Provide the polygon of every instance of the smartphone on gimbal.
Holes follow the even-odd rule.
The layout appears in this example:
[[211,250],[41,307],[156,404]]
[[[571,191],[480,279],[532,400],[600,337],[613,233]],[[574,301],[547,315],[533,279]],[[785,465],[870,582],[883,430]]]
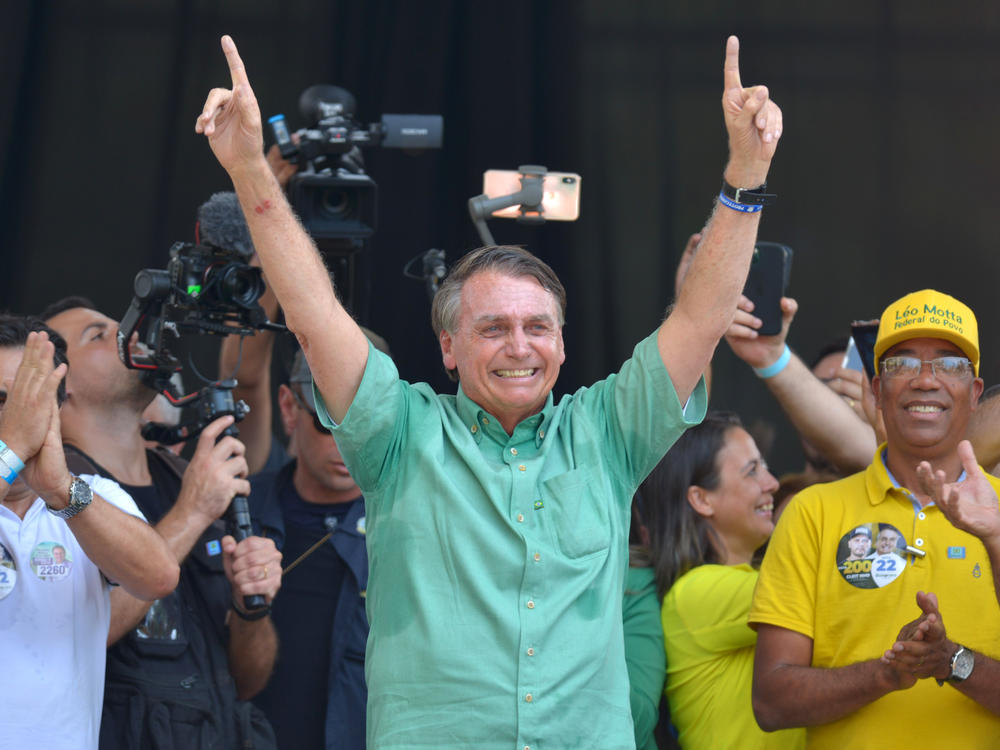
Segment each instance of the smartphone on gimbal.
[[[544,220],[575,221],[579,215],[580,190],[581,178],[579,174],[559,172],[547,172],[542,181]],[[522,173],[515,170],[488,170],[484,173],[483,194],[490,198],[495,198],[515,193],[520,190]],[[519,218],[521,207],[516,205],[493,212],[492,216],[499,218]]]
[[753,314],[763,322],[757,334],[771,336],[780,333],[782,325],[782,314],[780,302],[786,291],[789,284],[793,251],[789,246],[779,243],[761,241],[756,244],[743,294],[754,303]]

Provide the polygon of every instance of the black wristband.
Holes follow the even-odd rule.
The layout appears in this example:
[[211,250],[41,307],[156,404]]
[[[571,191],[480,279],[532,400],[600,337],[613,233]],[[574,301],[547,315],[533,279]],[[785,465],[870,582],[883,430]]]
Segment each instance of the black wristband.
[[755,188],[738,188],[731,186],[724,178],[721,193],[731,200],[739,204],[746,205],[758,205],[762,206],[771,204],[775,202],[777,198],[776,194],[766,192],[767,188],[766,182]]
[[247,611],[242,611],[233,601],[231,604],[231,608],[243,621],[254,621],[262,619],[270,614],[271,610],[271,605],[269,604],[264,607]]

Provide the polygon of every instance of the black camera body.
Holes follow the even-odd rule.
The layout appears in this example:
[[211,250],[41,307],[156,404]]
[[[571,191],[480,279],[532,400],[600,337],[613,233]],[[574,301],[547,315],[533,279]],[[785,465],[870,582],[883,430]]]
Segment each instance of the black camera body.
[[[218,335],[251,335],[258,330],[273,327],[258,301],[265,289],[261,269],[250,266],[244,253],[213,246],[178,242],[171,247],[167,269],[143,269],[137,273],[134,282],[134,298],[120,324],[117,343],[120,358],[127,368],[145,371],[144,381],[158,391],[170,390],[169,377],[182,368],[168,348],[167,336],[179,337],[182,332]],[[133,352],[130,343],[136,332],[143,353]]]

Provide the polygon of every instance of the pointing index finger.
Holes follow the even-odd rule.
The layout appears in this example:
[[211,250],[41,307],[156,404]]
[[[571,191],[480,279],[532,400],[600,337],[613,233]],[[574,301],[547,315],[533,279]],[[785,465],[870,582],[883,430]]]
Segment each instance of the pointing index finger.
[[233,39],[228,35],[224,35],[221,40],[221,44],[231,73],[232,85],[234,91],[241,85],[249,85],[249,82],[244,65],[240,57]]
[[739,40],[735,35],[731,35],[727,40],[724,68],[724,90],[729,90],[735,88],[742,89],[741,80],[739,70]]

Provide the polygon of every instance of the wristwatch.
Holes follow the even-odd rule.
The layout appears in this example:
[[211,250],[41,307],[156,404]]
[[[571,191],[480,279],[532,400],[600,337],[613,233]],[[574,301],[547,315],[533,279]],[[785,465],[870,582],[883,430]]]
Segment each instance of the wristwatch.
[[[950,665],[950,673],[946,681],[952,683],[959,683],[967,679],[972,673],[974,666],[974,653],[958,643],[958,648],[951,660]],[[938,682],[943,685],[943,680]]]
[[58,517],[67,520],[73,517],[85,509],[91,504],[93,497],[93,493],[91,487],[83,480],[75,476],[71,480],[69,490],[69,504],[63,509],[55,510],[47,506],[49,512]]

